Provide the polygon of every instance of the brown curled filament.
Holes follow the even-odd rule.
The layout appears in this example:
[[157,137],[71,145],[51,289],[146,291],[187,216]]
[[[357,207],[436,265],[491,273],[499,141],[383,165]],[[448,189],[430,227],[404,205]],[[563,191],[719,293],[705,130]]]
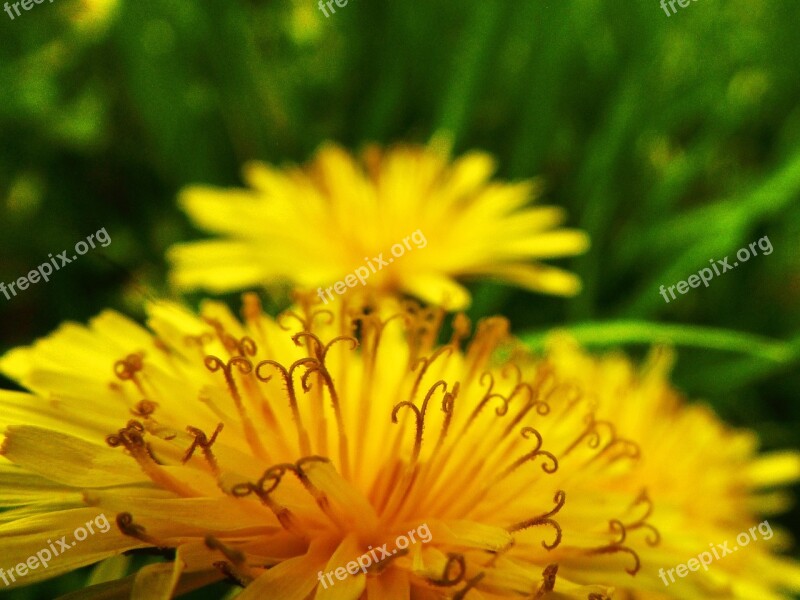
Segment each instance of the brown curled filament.
[[562,528],[552,517],[559,512],[565,503],[566,491],[560,490],[556,492],[553,500],[556,505],[552,510],[548,512],[528,520],[520,522],[509,527],[508,531],[512,533],[526,528],[544,525],[550,525],[556,530],[556,538],[550,545],[542,540],[542,545],[547,551],[552,550],[558,546],[561,542],[562,536]]

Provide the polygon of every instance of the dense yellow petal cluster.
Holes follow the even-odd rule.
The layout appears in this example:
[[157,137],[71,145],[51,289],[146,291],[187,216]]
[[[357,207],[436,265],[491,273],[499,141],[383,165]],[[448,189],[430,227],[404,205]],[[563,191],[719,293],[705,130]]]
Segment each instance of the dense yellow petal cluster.
[[[583,232],[558,228],[565,218],[561,208],[527,205],[538,192],[535,182],[508,183],[489,181],[496,167],[490,156],[475,151],[451,162],[441,142],[428,147],[400,146],[385,150],[369,146],[358,161],[336,145],[324,145],[306,167],[281,169],[260,163],[248,164],[243,173],[250,188],[229,190],[195,186],[184,191],[180,202],[196,225],[224,238],[180,244],[172,248],[168,255],[173,264],[172,281],[180,290],[201,287],[216,293],[283,281],[301,289],[326,290],[361,268],[362,276],[352,287],[408,294],[437,305],[457,310],[469,305],[469,293],[455,278],[484,276],[539,292],[570,295],[580,290],[578,278],[563,270],[530,261],[575,255],[588,248],[588,238]],[[336,298],[331,290],[323,300]]]
[[[600,358],[587,354],[566,336],[554,335],[546,357],[560,376],[580,389],[589,390],[598,400],[598,419],[606,419],[618,434],[633,440],[641,447],[641,459],[635,473],[624,483],[630,490],[647,489],[658,507],[649,520],[662,534],[661,544],[649,554],[648,565],[634,582],[621,583],[615,598],[703,600],[707,598],[766,599],[792,598],[779,590],[800,592],[800,565],[775,554],[790,547],[791,540],[774,526],[764,525],[746,547],[734,552],[737,536],[759,524],[762,519],[785,511],[792,499],[778,488],[800,480],[800,455],[792,450],[759,455],[757,435],[747,430],[734,430],[722,422],[711,409],[701,404],[690,404],[668,383],[673,353],[663,348],[654,349],[645,364],[638,370],[624,355],[613,353]],[[660,573],[696,557],[706,551],[714,558],[711,564],[683,575]],[[776,532],[761,540],[766,527]],[[726,541],[731,552],[727,555],[720,548]]]
[[[329,311],[305,299],[275,320],[262,314],[255,295],[246,295],[240,321],[219,303],[205,303],[200,317],[173,304],[152,304],[148,331],[113,312],[104,312],[86,327],[66,323],[54,335],[4,356],[0,368],[34,393],[0,393],[2,507],[0,530],[6,567],[25,560],[52,538],[67,534],[101,513],[116,521],[110,532],[92,537],[18,583],[28,583],[129,551],[173,548],[176,560],[147,567],[121,585],[121,597],[159,599],[224,578],[245,587],[238,599],[371,598],[562,598],[659,597],[660,593],[683,597],[779,598],[779,588],[797,584],[797,567],[773,557],[767,542],[666,590],[657,573],[752,523],[754,497],[749,490],[765,483],[780,483],[798,476],[795,456],[754,461],[751,437],[727,432],[707,410],[684,407],[665,379],[663,359],[638,372],[623,358],[592,359],[566,341],[557,341],[544,357],[531,356],[509,337],[506,320],[492,317],[478,324],[469,344],[470,325],[461,314],[454,319],[450,342],[438,344],[444,312],[390,301],[363,308],[345,300]],[[382,546],[387,557],[346,578],[326,577]],[[405,548],[392,550],[399,535],[415,530],[430,534]],[[707,482],[697,476],[714,465]]]
[[[253,296],[248,296],[241,324],[221,304],[207,303],[201,318],[171,305],[152,306],[151,334],[113,312],[103,313],[86,328],[68,323],[52,336],[2,359],[2,368],[37,394],[2,393],[2,478],[16,482],[16,498],[4,498],[4,504],[19,506],[3,516],[4,560],[11,565],[35,553],[52,531],[69,531],[101,512],[117,519],[114,530],[90,538],[46,571],[31,572],[25,583],[129,550],[152,547],[177,549],[171,577],[155,577],[146,569],[130,584],[156,598],[170,598],[181,576],[205,582],[226,577],[248,587],[239,598],[303,598],[316,589],[317,597],[390,598],[462,596],[472,589],[489,597],[556,590],[571,598],[606,598],[611,589],[594,582],[641,570],[638,552],[647,545],[644,517],[652,505],[637,494],[609,489],[599,503],[595,491],[635,465],[636,446],[618,438],[593,446],[585,420],[594,412],[589,396],[575,395],[537,366],[525,375],[510,361],[494,362],[495,351],[508,337],[504,319],[486,320],[466,350],[460,349],[467,325],[458,317],[452,343],[439,347],[435,343],[443,313],[411,306],[352,312],[344,303],[336,314],[304,305],[275,321],[261,314]],[[423,524],[431,534],[429,543],[417,543],[368,571],[322,589],[320,576]],[[581,577],[582,564],[609,576]]]

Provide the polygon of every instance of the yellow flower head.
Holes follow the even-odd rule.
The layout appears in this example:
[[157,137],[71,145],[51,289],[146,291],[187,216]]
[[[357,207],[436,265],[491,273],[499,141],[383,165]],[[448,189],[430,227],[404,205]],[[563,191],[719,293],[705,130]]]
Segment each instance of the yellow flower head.
[[198,226],[227,238],[181,244],[171,248],[172,282],[181,289],[201,287],[216,292],[281,282],[317,291],[327,304],[350,287],[409,294],[437,305],[459,310],[469,304],[469,294],[455,277],[486,276],[536,291],[569,295],[579,291],[579,280],[571,273],[530,261],[579,254],[589,246],[583,232],[556,228],[564,219],[563,211],[557,207],[525,206],[538,191],[535,182],[507,183],[489,181],[496,165],[487,154],[472,152],[451,163],[441,143],[429,147],[403,146],[384,151],[374,146],[367,149],[359,162],[337,146],[324,145],[307,167],[282,170],[258,162],[247,165],[243,172],[250,190],[226,190],[192,186],[181,195],[181,204]]
[[[329,311],[305,300],[275,321],[262,314],[255,295],[246,295],[240,323],[221,303],[206,303],[200,317],[168,303],[151,305],[150,332],[113,312],[104,312],[86,327],[68,323],[50,337],[6,355],[0,367],[34,393],[0,393],[0,424],[5,431],[0,450],[0,506],[14,507],[0,516],[5,572],[60,538],[65,544],[45,569],[32,569],[10,585],[26,584],[130,551],[173,550],[175,559],[145,567],[115,588],[135,599],[163,599],[223,579],[244,587],[239,600],[452,598],[611,598],[615,588],[634,597],[701,598],[712,584],[728,584],[738,598],[769,598],[797,572],[771,555],[767,542],[728,564],[667,590],[658,578],[658,568],[686,561],[696,549],[749,524],[752,486],[788,479],[797,469],[752,462],[752,447],[729,435],[705,412],[681,408],[657,369],[638,375],[624,359],[593,360],[567,344],[557,345],[546,358],[533,357],[512,342],[505,319],[491,318],[479,323],[470,344],[467,318],[456,316],[449,344],[437,345],[443,311],[388,303],[356,310],[347,298]],[[70,544],[79,529],[104,520],[114,525]]]
[[[647,598],[676,597],[683,600],[715,598],[757,599],[788,598],[778,590],[800,591],[800,566],[774,554],[790,545],[787,535],[764,519],[784,511],[792,502],[786,493],[775,488],[800,480],[800,458],[796,452],[779,452],[757,456],[758,439],[752,431],[730,429],[706,406],[699,404],[686,406],[680,394],[669,384],[668,376],[673,360],[672,351],[656,347],[643,367],[637,370],[626,357],[613,353],[600,359],[586,354],[567,336],[553,336],[547,355],[557,374],[582,389],[590,389],[598,402],[597,418],[613,421],[616,434],[635,440],[642,450],[642,460],[625,485],[633,489],[647,489],[659,508],[649,520],[663,534],[660,546],[648,554],[650,565],[640,573],[640,580],[616,594],[621,598]],[[643,594],[645,588],[662,594]]]

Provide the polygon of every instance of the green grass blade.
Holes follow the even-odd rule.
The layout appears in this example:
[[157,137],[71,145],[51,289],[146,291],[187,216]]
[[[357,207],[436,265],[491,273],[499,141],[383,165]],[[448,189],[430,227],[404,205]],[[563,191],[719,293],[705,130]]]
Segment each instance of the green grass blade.
[[[667,324],[625,320],[608,322],[590,322],[562,328],[584,346],[593,347],[607,347],[642,344],[666,344],[741,353],[780,363],[790,361],[795,352],[791,345],[753,334],[717,328],[678,324]],[[525,344],[535,350],[542,350],[551,331],[524,333],[519,336]]]

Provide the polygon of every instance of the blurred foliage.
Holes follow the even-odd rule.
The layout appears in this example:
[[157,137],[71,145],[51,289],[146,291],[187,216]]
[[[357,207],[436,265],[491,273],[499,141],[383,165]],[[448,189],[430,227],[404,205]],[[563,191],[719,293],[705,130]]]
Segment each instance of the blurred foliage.
[[[476,284],[472,318],[498,311],[510,317],[514,330],[538,345],[552,326],[571,326],[592,348],[621,347],[636,355],[650,342],[672,342],[680,348],[675,380],[688,396],[703,398],[733,423],[759,430],[765,447],[800,447],[797,363],[800,358],[800,202],[800,49],[795,41],[800,5],[796,0],[703,0],[667,17],[656,0],[636,2],[589,0],[511,2],[479,0],[373,3],[355,0],[326,19],[312,0],[199,2],[110,0],[61,0],[36,6],[13,21],[0,12],[0,132],[0,281],[10,282],[103,226],[113,239],[108,249],[95,250],[9,301],[0,296],[0,352],[49,332],[64,319],[84,320],[108,305],[142,318],[141,301],[147,294],[167,296],[163,251],[174,242],[199,236],[175,206],[176,192],[191,181],[238,186],[240,165],[254,158],[280,163],[303,161],[328,137],[355,149],[367,141],[427,140],[435,131],[450,131],[458,153],[477,146],[497,156],[500,177],[519,179],[541,174],[547,183],[546,202],[567,207],[572,224],[588,231],[594,244],[588,255],[567,263],[583,277],[585,292],[571,300],[535,296],[489,283]],[[775,253],[758,257],[667,305],[657,291],[768,234]],[[78,573],[56,583],[15,592],[16,599],[51,598],[84,580]],[[799,532],[797,511],[784,522]]]

